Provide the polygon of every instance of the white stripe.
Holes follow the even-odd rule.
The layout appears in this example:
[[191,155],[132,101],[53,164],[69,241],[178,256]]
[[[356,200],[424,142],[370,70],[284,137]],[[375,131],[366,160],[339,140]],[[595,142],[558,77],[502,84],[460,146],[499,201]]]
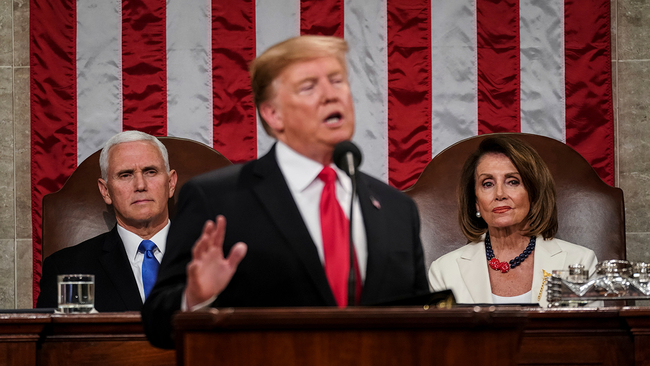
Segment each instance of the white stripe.
[[473,136],[478,133],[477,116],[477,73],[476,50],[477,35],[476,20],[476,5],[475,0],[432,0],[431,8],[432,46],[432,157],[452,144],[463,139]]
[[102,147],[111,136],[122,131],[122,109],[121,14],[121,2],[117,0],[77,0],[77,37],[76,41],[77,53],[76,57],[77,77],[77,159],[78,165],[87,157]]
[[[255,6],[256,32],[256,55],[259,55],[269,47],[283,40],[300,35],[300,0],[256,0]],[[271,147],[275,139],[267,135],[263,128],[258,115],[257,120],[257,152],[258,156],[264,155]]]
[[356,127],[354,140],[359,146],[365,157],[362,164],[363,171],[383,181],[388,181],[388,149],[387,126],[387,41],[386,0],[346,0],[344,8],[344,35],[350,46],[348,70],[352,93],[355,105]]
[[213,105],[212,82],[211,7],[211,0],[168,0],[166,17],[167,77],[167,128],[169,136],[182,137],[198,141],[212,147],[213,143]]
[[520,56],[521,78],[521,132],[537,134],[565,141],[565,119],[564,115],[565,105],[564,56],[564,0],[530,0],[520,2]]

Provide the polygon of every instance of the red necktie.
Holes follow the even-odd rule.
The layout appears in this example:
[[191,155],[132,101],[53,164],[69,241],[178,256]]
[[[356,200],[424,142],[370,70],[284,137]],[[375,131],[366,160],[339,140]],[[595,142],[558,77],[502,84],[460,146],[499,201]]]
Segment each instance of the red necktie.
[[[339,307],[343,307],[347,306],[348,288],[348,279],[350,263],[349,230],[349,222],[337,200],[335,191],[336,173],[331,167],[325,166],[318,176],[325,184],[322,193],[320,203],[320,215],[323,246],[325,261],[325,270],[327,278],[336,301]],[[360,297],[361,284],[358,267],[355,259],[355,270],[357,279],[355,289],[356,299]]]

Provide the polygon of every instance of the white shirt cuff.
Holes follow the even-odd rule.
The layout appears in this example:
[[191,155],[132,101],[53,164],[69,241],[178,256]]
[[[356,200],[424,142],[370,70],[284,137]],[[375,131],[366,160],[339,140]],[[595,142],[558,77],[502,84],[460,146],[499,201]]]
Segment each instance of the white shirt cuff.
[[188,305],[187,303],[185,291],[183,291],[181,307],[182,312],[183,311],[189,311],[191,312],[207,308],[216,300],[217,296],[218,295],[216,295],[205,301],[194,306],[188,310]]

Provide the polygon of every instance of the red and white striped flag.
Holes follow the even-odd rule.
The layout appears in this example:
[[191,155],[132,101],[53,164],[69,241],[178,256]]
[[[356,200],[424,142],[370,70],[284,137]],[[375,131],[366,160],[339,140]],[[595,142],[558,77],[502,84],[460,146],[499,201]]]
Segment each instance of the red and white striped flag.
[[30,0],[32,151],[32,190],[34,257],[34,293],[36,298],[41,271],[41,203],[43,195],[58,190],[78,164],[99,148],[115,133],[135,128],[158,136],[186,137],[210,145],[234,162],[250,160],[265,153],[273,142],[258,125],[249,87],[248,63],[268,46],[298,34],[324,34],[342,36],[350,43],[349,72],[356,109],[357,128],[354,138],[365,154],[363,170],[401,189],[411,186],[434,155],[461,139],[489,132],[526,132],[544,135],[566,142],[584,156],[607,183],[614,184],[614,162],[610,43],[610,1],[604,0],[199,0]]

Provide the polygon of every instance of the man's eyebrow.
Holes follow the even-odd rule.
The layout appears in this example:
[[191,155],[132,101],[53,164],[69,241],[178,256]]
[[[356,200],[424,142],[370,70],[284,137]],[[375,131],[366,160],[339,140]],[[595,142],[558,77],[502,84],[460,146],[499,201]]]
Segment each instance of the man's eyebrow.
[[129,174],[133,174],[134,170],[135,169],[124,169],[116,172],[116,175]]
[[340,70],[336,71],[334,71],[328,74],[328,77],[339,76],[344,76],[347,74],[344,71]]
[[[128,174],[133,174],[135,171],[135,169],[125,169],[121,170],[116,173],[117,175]],[[142,168],[143,173],[145,171],[154,170],[158,171],[161,169],[155,165],[150,165],[152,166],[147,166]]]
[[309,82],[313,82],[317,81],[317,77],[313,76],[308,76],[298,80],[297,85],[304,84],[302,83]]

